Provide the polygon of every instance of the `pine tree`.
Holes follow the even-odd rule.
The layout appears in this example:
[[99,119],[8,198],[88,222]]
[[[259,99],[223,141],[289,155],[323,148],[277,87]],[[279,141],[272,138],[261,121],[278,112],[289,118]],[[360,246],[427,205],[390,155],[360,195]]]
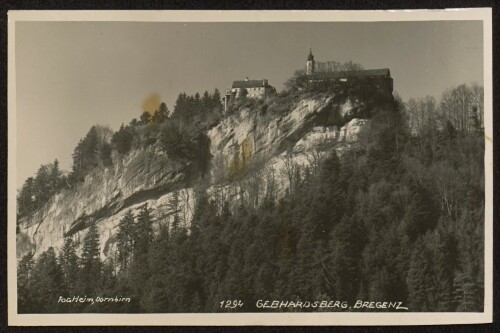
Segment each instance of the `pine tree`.
[[61,180],[61,172],[59,166],[59,162],[56,158],[51,166],[50,175],[49,177],[50,179],[51,194],[58,190]]
[[436,289],[434,278],[434,273],[432,269],[432,259],[425,244],[424,238],[420,237],[415,243],[408,272],[408,280],[407,280],[409,295],[409,303],[411,311],[432,311],[437,303],[435,301]]
[[[102,273],[98,282],[97,282],[95,294],[98,295],[121,295],[117,290],[117,281],[116,277],[114,273],[115,266],[114,261],[109,257],[102,265]],[[107,312],[110,313],[122,312],[122,305],[124,304],[109,302],[103,302],[101,303],[95,303],[90,307],[89,311],[99,313]]]
[[334,151],[331,156],[324,161],[319,176],[319,180],[316,185],[317,189],[313,192],[309,214],[310,221],[314,221],[314,234],[316,239],[326,240],[330,237],[330,233],[334,226],[339,223],[344,213],[344,209],[345,191],[340,180],[341,177],[340,172],[340,160]]
[[41,208],[61,186],[62,179],[58,161],[56,158],[53,163],[40,166],[35,176],[27,178],[17,196],[18,212],[21,216],[28,215],[36,210]]
[[75,294],[78,282],[79,270],[79,258],[76,252],[76,244],[70,237],[66,238],[63,246],[61,249],[59,256],[59,262],[63,275],[64,285],[66,293],[70,296]]
[[133,250],[134,246],[135,230],[135,226],[134,222],[135,218],[131,210],[128,210],[122,218],[118,227],[117,240],[118,261],[118,265],[122,273],[126,274]]
[[38,170],[35,179],[35,196],[36,208],[39,209],[49,199],[51,191],[50,190],[50,170],[48,165],[41,165]]
[[18,297],[18,309],[19,313],[29,313],[33,311],[33,303],[31,302],[33,283],[33,271],[34,261],[32,253],[28,253],[22,257],[18,265],[17,269]]
[[36,207],[34,202],[35,192],[35,181],[33,177],[27,178],[20,191],[17,198],[17,206],[19,215],[24,216],[29,214],[33,212]]
[[331,266],[333,271],[333,281],[335,281],[335,293],[336,297],[347,300],[353,301],[359,292],[361,272],[360,265],[362,255],[362,251],[364,247],[363,237],[364,231],[356,219],[350,219],[345,215],[341,222],[334,230],[332,239],[330,245],[332,256]]
[[[484,232],[482,226],[474,226],[470,224],[466,224],[461,231],[458,238],[460,242],[459,247],[454,284],[454,299],[457,311],[483,311],[484,301],[484,237],[483,239]],[[458,222],[467,223],[462,220]]]
[[92,126],[88,133],[86,135],[83,141],[83,147],[82,151],[84,162],[84,167],[85,175],[89,171],[97,166],[98,164],[99,157],[97,156],[98,152],[99,139],[97,126]]
[[201,97],[199,93],[197,91],[194,96],[194,104],[197,109],[198,109],[201,104]]
[[110,144],[106,142],[104,142],[101,144],[99,156],[100,160],[104,166],[112,166],[112,160],[111,158],[112,148]]
[[221,96],[219,90],[216,88],[214,91],[214,92],[211,97],[212,97],[212,107],[216,108],[217,110],[221,110],[222,108],[220,100],[221,100]]
[[202,107],[206,109],[210,109],[211,107],[211,97],[207,90],[206,92],[205,90],[201,99]]
[[454,284],[454,302],[457,306],[456,311],[464,312],[477,311],[482,311],[483,303],[478,302],[478,298],[482,298],[481,291],[478,287],[474,280],[474,278],[469,275],[467,271],[460,271],[455,275]]
[[83,139],[80,139],[79,143],[78,143],[73,152],[72,157],[72,162],[73,160],[72,167],[72,174],[73,178],[78,179],[79,179],[83,168],[83,154],[82,149],[83,143]]
[[125,154],[129,152],[131,148],[133,139],[134,137],[132,130],[129,126],[126,127],[122,124],[117,132],[115,132],[111,140],[111,142],[119,153],[121,154]]
[[156,124],[159,124],[165,121],[169,116],[169,111],[165,103],[163,102],[162,102],[159,107],[158,110],[156,110],[152,118],[151,119],[152,122]]
[[168,227],[163,225],[158,236],[153,242],[150,247],[148,258],[149,266],[151,269],[150,274],[145,285],[144,295],[141,301],[141,306],[148,312],[166,312],[175,308],[175,301],[169,297],[170,274],[173,267],[170,267],[169,263],[172,259],[173,254],[172,249],[172,244],[170,241],[170,235]]
[[134,250],[139,253],[147,253],[148,248],[153,239],[153,231],[152,227],[153,219],[152,215],[153,209],[149,208],[147,202],[140,207],[138,215],[137,214],[136,233],[134,243]]
[[33,286],[30,290],[33,292],[32,301],[35,308],[35,312],[56,312],[58,309],[58,304],[57,302],[58,298],[61,294],[61,289],[63,278],[61,269],[57,261],[54,249],[51,246],[49,249],[41,254],[36,262],[33,272]]
[[168,206],[170,210],[170,212],[172,212],[174,216],[172,226],[172,230],[176,230],[180,227],[179,206],[179,193],[176,189],[175,191],[173,191],[171,199],[169,201]]
[[100,240],[96,224],[94,222],[88,229],[88,231],[84,238],[83,243],[80,261],[81,270],[79,288],[83,292],[85,292],[90,295],[95,291],[97,284],[101,277],[102,263],[100,257]]
[[149,124],[151,121],[151,116],[149,112],[147,111],[145,111],[141,114],[140,119],[140,123],[143,124]]
[[438,311],[449,312],[454,310],[453,294],[454,270],[456,265],[457,255],[456,242],[453,236],[441,230],[440,234],[438,234],[437,243],[435,247],[434,257],[436,277],[437,292],[436,296],[438,304],[436,304],[436,310]]
[[141,206],[137,218],[134,239],[134,245],[132,259],[129,271],[129,284],[136,298],[141,300],[143,296],[145,286],[144,282],[151,276],[151,268],[148,260],[150,247],[153,240],[152,217],[152,209],[149,208],[147,202]]
[[96,126],[92,126],[88,133],[86,134],[85,138],[80,140],[78,144],[75,148],[73,154],[73,173],[71,178],[79,181],[83,181],[84,177],[93,169],[99,165],[100,158],[98,149],[99,144],[99,139],[98,130]]

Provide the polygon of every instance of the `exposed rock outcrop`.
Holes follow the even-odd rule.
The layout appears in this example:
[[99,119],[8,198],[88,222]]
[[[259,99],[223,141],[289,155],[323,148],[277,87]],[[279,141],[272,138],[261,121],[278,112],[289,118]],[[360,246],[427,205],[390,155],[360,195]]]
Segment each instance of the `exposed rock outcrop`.
[[[116,231],[120,220],[128,209],[137,210],[144,202],[154,209],[157,225],[171,222],[175,213],[188,225],[194,209],[194,196],[192,187],[196,180],[187,183],[186,166],[172,160],[156,147],[152,145],[149,149],[135,150],[123,158],[114,156],[113,167],[95,169],[78,187],[60,192],[32,216],[22,218],[19,224],[19,232],[17,236],[17,257],[21,256],[28,251],[34,250],[37,255],[51,246],[57,249],[61,247],[65,237],[72,236],[76,242],[82,240],[87,228],[93,223],[97,224],[101,238],[101,253],[104,258],[113,253]],[[311,151],[321,154],[335,146],[343,148],[356,142],[358,135],[369,120],[355,118],[340,128],[333,126],[318,126],[316,116],[332,103],[332,96],[318,96],[299,101],[289,111],[278,116],[262,115],[256,110],[245,108],[234,114],[226,117],[216,126],[209,130],[207,134],[211,142],[212,164],[208,187],[209,192],[223,191],[226,200],[236,200],[241,193],[230,180],[238,174],[245,175],[250,168],[257,170],[272,170],[280,187],[277,191],[278,195],[287,185],[284,170],[290,161],[298,165],[311,164]],[[347,105],[339,105],[344,113],[353,108],[349,101]],[[179,202],[176,207],[172,204],[174,193]]]

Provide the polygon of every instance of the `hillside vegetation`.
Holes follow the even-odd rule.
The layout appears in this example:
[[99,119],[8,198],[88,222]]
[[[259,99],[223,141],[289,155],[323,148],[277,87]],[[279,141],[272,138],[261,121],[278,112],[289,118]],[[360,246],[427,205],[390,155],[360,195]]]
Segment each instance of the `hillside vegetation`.
[[[186,224],[177,209],[180,199],[175,191],[169,202],[176,215],[167,223],[146,203],[135,213],[129,209],[118,224],[115,253],[102,260],[100,237],[94,222],[80,243],[68,236],[59,252],[52,247],[37,256],[26,254],[18,264],[18,304],[20,313],[55,312],[177,312],[260,311],[255,304],[260,299],[300,301],[337,300],[353,303],[357,300],[400,301],[412,311],[482,311],[484,295],[484,134],[482,128],[482,107],[481,88],[464,86],[448,90],[439,102],[430,97],[409,100],[382,101],[371,97],[367,90],[331,91],[336,87],[326,87],[320,91],[293,91],[277,94],[265,102],[248,99],[239,100],[225,115],[221,110],[218,93],[190,96],[180,94],[172,113],[163,105],[152,116],[147,112],[108,137],[106,128],[94,127],[75,149],[72,173],[66,178],[54,176],[50,191],[78,191],[78,186],[92,170],[112,165],[123,156],[150,146],[186,170],[196,198],[192,219]],[[263,174],[247,168],[242,174],[229,174],[226,181],[237,185],[242,194],[235,205],[208,190],[212,184],[209,176],[214,167],[207,132],[226,118],[246,109],[259,114],[261,121],[282,116],[301,100],[323,94],[332,96],[333,101],[316,116],[314,125],[342,126],[354,118],[370,118],[370,123],[362,132],[358,143],[340,151],[332,145],[310,165],[286,164],[286,192],[276,195],[277,181],[271,173]],[[131,297],[130,303],[84,304],[60,304],[57,299],[74,295]],[[32,214],[41,203],[27,207],[24,201],[32,198],[24,187],[18,198],[20,216]],[[220,308],[224,300],[241,300],[243,305],[232,310]],[[343,115],[338,107],[349,100],[355,105],[349,114]],[[260,189],[256,198],[248,195],[256,185]],[[248,156],[239,149],[240,160]]]

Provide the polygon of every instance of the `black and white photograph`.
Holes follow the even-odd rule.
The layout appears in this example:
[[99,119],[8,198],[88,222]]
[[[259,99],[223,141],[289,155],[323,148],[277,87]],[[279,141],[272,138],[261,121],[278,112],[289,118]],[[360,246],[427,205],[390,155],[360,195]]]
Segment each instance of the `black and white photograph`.
[[9,12],[9,287],[9,323],[16,325],[142,324],[135,319],[150,314],[148,325],[340,325],[483,323],[492,321],[492,166],[491,9],[467,9],[450,11],[358,12],[301,11],[248,12],[172,11],[126,13],[30,12]]

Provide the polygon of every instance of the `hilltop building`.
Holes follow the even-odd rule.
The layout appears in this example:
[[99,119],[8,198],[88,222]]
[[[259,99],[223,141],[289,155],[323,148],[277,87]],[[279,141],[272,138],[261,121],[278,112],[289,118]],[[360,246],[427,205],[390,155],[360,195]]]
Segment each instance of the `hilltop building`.
[[234,81],[232,85],[231,92],[234,93],[236,98],[241,97],[244,89],[247,93],[246,97],[251,98],[264,98],[265,100],[267,94],[271,91],[272,87],[268,83],[268,79],[256,80],[250,80],[246,76],[245,80],[239,81]]
[[323,83],[331,83],[346,84],[353,81],[367,81],[374,85],[375,88],[380,92],[384,94],[390,94],[392,97],[393,87],[393,80],[391,76],[389,68],[364,70],[346,71],[322,72],[316,72],[316,66],[312,50],[311,48],[306,61],[305,75],[300,76],[296,79],[299,87],[312,86]]
[[244,96],[248,98],[261,99],[266,99],[269,94],[276,90],[269,84],[267,79],[255,80],[251,80],[247,77],[243,80],[233,81],[231,89],[227,89],[223,97],[222,95],[221,101],[224,106],[224,110],[227,111],[227,108],[233,103],[235,99],[240,98]]

